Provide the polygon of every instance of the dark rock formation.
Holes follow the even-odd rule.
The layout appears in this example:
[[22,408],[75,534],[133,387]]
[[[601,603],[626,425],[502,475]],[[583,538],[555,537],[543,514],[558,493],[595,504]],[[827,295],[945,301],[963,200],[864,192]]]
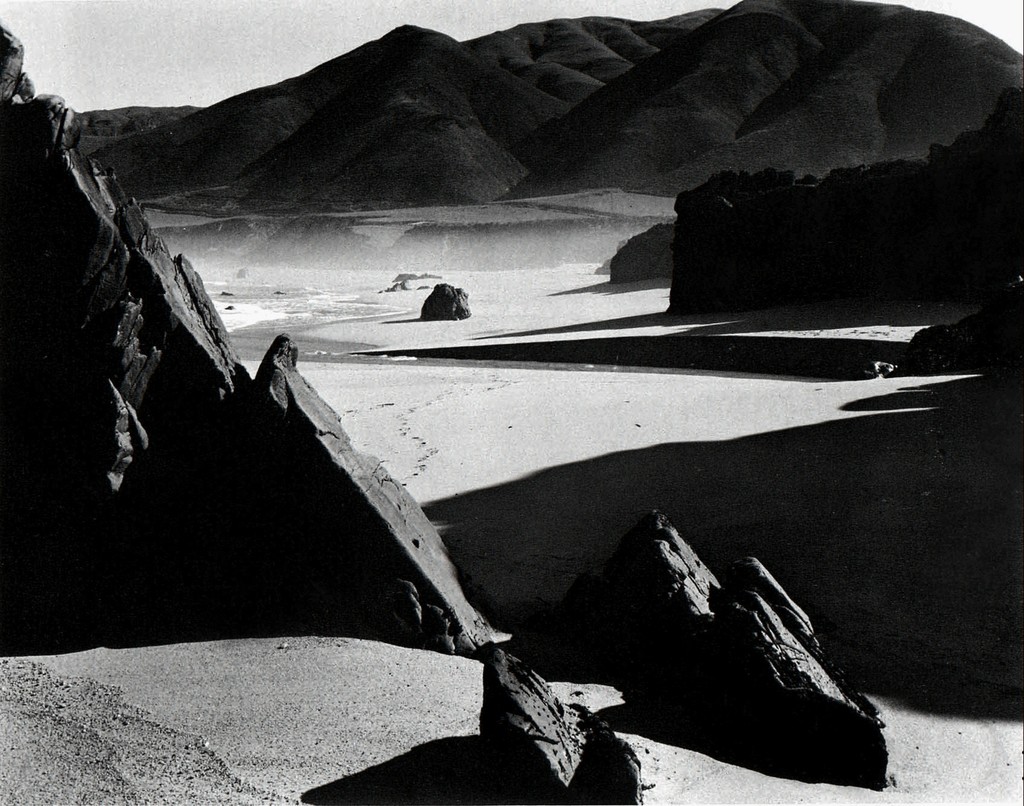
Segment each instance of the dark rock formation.
[[662,514],[652,512],[627,534],[599,577],[581,577],[568,592],[559,616],[596,658],[622,678],[632,697],[651,700],[668,715],[684,714],[674,731],[686,736],[691,746],[770,773],[807,780],[882,788],[886,781],[887,753],[876,708],[848,684],[822,649],[809,618],[757,559],[745,558],[730,566],[721,585]]
[[1008,89],[981,130],[960,135],[951,147],[934,146],[926,162],[897,162],[833,171],[819,183],[795,182],[792,173],[766,171],[753,175],[725,173],[678,197],[670,312],[679,313],[745,309],[837,298],[875,296],[890,299],[975,299],[1017,276],[1024,258],[1022,197],[1021,90]]
[[[352,450],[337,416],[298,375],[293,344],[284,336],[275,341],[254,382],[240,363],[201,280],[183,256],[171,257],[134,200],[125,196],[110,173],[74,149],[73,115],[60,98],[46,96],[0,106],[0,364],[3,374],[0,416],[0,512],[4,551],[0,571],[0,651],[11,652],[65,651],[74,647],[273,633],[282,631],[365,634],[419,646],[467,653],[496,637],[465,598],[442,541],[413,499],[374,460]],[[405,592],[407,608],[394,602],[396,586]]]
[[698,632],[711,616],[709,595],[720,584],[663,514],[654,511],[646,516],[625,536],[600,576],[583,575],[571,586],[563,604],[566,615],[594,645],[594,651],[606,655],[630,675],[643,676],[658,669],[666,652],[665,637],[682,630],[688,633]]
[[492,645],[481,652],[484,665],[483,703],[480,718],[480,735],[496,756],[501,777],[507,780],[505,791],[523,793],[527,802],[567,803],[642,803],[642,787],[639,762],[631,747],[616,736],[604,722],[581,706],[564,707],[542,678],[522,662]]
[[610,261],[610,283],[622,283],[642,280],[670,278],[672,274],[672,257],[671,246],[675,225],[668,223],[656,225],[650,229],[631,238],[620,248]]
[[469,318],[471,314],[468,301],[468,295],[463,289],[454,287],[445,283],[434,285],[433,290],[424,302],[421,311],[421,319],[427,321],[450,320],[461,320]]
[[993,367],[1024,367],[1024,283],[1018,279],[1001,290],[975,314],[971,315],[952,325],[938,325],[921,330],[912,338],[900,368],[901,374],[923,374]]

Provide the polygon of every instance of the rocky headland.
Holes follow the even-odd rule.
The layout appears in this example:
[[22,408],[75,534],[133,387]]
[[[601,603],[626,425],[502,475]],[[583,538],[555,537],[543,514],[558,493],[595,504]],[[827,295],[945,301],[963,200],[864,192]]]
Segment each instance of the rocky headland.
[[767,170],[754,174],[722,173],[695,190],[682,192],[676,201],[677,220],[672,248],[674,267],[669,311],[676,314],[745,309],[849,297],[978,301],[1018,276],[1024,255],[1022,207],[1021,90],[1006,89],[982,129],[964,133],[949,147],[934,145],[926,161],[899,161],[831,171],[824,179],[799,178],[791,172]]

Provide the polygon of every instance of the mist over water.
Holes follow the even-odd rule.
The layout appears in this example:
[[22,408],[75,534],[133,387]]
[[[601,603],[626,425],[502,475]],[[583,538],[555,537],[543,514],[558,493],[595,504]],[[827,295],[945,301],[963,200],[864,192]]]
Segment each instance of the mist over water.
[[[626,240],[661,219],[650,216],[632,218],[530,208],[514,207],[474,214],[483,220],[435,220],[457,214],[453,210],[425,211],[424,219],[416,219],[416,211],[348,216],[251,217],[217,220],[157,212],[152,217],[172,253],[184,253],[197,269],[229,331],[274,320],[292,326],[406,314],[417,316],[425,294],[438,282],[459,283],[459,276],[523,271],[525,283],[530,272],[571,267],[592,276]],[[390,290],[408,275],[404,288]]]

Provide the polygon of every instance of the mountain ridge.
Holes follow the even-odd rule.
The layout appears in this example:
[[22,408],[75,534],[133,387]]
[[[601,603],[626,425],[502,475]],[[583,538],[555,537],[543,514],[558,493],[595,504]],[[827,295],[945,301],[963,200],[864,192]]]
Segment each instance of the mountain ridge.
[[850,0],[745,0],[727,11],[707,9],[647,23],[596,16],[527,23],[461,43],[441,33],[406,25],[298,76],[244,93],[161,127],[117,141],[98,152],[134,194],[170,209],[203,210],[214,213],[291,212],[473,203],[609,187],[672,196],[722,170],[758,170],[769,167],[813,173],[886,159],[924,156],[932,143],[950,143],[959,132],[979,127],[1004,87],[1021,85],[1022,57],[1002,42],[957,18]]

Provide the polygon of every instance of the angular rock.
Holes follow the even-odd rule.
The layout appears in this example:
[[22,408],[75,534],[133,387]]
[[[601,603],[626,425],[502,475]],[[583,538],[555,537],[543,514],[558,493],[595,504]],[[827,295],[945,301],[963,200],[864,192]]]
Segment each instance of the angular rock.
[[586,640],[595,642],[615,658],[642,673],[658,658],[665,663],[665,653],[683,648],[673,637],[701,630],[711,615],[710,596],[719,586],[718,581],[662,513],[650,512],[624,538],[599,577],[584,575],[569,589],[562,607],[564,616],[577,626]]
[[800,637],[790,630],[778,612],[755,591],[736,591],[716,605],[714,627],[710,634],[701,690],[707,711],[712,714],[720,745],[728,742],[728,752],[756,759],[757,766],[771,773],[813,782],[819,781],[878,789],[885,788],[888,756],[880,718],[862,696],[846,687],[819,659],[821,650],[812,651]]
[[63,651],[89,646],[292,632],[360,634],[466,654],[498,636],[466,600],[444,545],[416,503],[377,461],[353,451],[337,417],[294,368],[298,349],[285,337],[274,343],[254,382],[241,364],[198,274],[183,256],[172,257],[137,203],[124,194],[111,173],[76,151],[72,112],[53,95],[0,106],[0,354],[4,385],[0,408],[0,511],[4,561],[0,568],[0,650],[7,652]]
[[988,367],[1024,367],[1024,283],[1019,278],[996,293],[979,311],[952,325],[938,325],[918,331],[911,340],[901,367],[901,374],[924,374],[967,370]]
[[594,660],[617,671],[634,699],[651,699],[664,714],[681,713],[675,728],[689,745],[737,763],[781,775],[808,780],[880,788],[885,785],[887,753],[876,708],[851,686],[821,648],[809,618],[756,557],[733,562],[720,584],[662,514],[650,513],[623,540],[600,577],[584,576],[569,590],[561,613],[568,629],[592,647]]
[[434,285],[433,290],[424,302],[421,311],[421,320],[427,321],[450,320],[461,320],[469,318],[471,314],[468,301],[468,295],[463,289],[454,287],[445,283]]
[[17,92],[22,78],[22,68],[24,56],[24,47],[18,38],[4,27],[0,26],[0,105],[6,105],[11,101]]
[[480,736],[494,752],[505,791],[515,793],[518,800],[557,803],[642,803],[642,785],[639,762],[631,747],[613,733],[607,724],[586,709],[579,706],[566,707],[558,699],[544,680],[522,662],[493,645],[479,653],[484,665],[483,703],[480,718]]

